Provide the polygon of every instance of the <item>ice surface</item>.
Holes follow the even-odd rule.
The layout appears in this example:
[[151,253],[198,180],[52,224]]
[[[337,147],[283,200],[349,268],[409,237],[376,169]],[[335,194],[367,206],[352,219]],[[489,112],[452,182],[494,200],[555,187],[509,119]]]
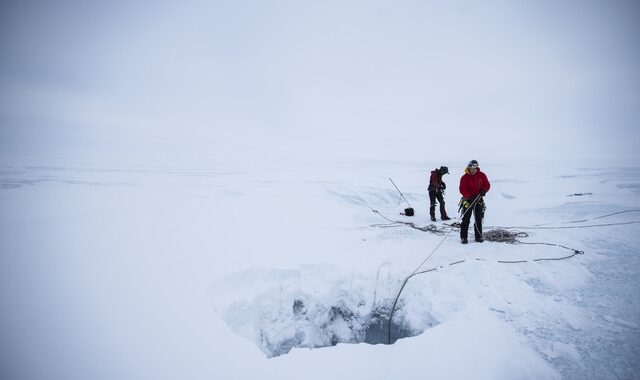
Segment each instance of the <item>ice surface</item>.
[[[570,251],[559,247],[490,243],[461,245],[453,232],[421,269],[438,268],[408,281],[394,318],[399,335],[408,336],[392,345],[353,343],[381,343],[385,330],[380,324],[403,281],[444,237],[402,226],[389,228],[371,227],[385,222],[371,207],[394,219],[428,225],[428,198],[425,191],[429,172],[441,162],[338,162],[238,161],[195,166],[80,166],[12,165],[0,170],[0,232],[3,357],[12,359],[3,370],[14,378],[294,378],[392,378],[429,375],[435,378],[635,378],[640,372],[640,302],[640,236],[637,224],[558,230],[529,230],[529,242],[551,242],[582,250],[586,253],[561,261],[531,261],[569,255]],[[483,162],[483,171],[496,180],[487,198],[487,226],[582,225],[590,222],[567,223],[640,207],[636,186],[638,168],[591,167]],[[458,198],[454,189],[464,163],[450,163],[446,199],[449,213],[454,215]],[[388,181],[391,175],[417,211],[413,218],[398,215],[405,206]],[[640,213],[629,212],[596,220],[600,224],[640,220]],[[581,192],[594,193],[588,197],[566,197]],[[528,261],[507,265],[499,261]]]

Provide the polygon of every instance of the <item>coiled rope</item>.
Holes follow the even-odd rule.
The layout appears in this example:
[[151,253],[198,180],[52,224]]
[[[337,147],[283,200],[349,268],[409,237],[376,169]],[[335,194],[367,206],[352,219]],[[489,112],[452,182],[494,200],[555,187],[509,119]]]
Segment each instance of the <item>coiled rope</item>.
[[504,229],[494,229],[483,233],[484,240],[494,242],[502,242],[512,244],[519,242],[517,239],[520,238],[525,238],[529,236],[529,234],[522,232],[514,232],[508,231]]

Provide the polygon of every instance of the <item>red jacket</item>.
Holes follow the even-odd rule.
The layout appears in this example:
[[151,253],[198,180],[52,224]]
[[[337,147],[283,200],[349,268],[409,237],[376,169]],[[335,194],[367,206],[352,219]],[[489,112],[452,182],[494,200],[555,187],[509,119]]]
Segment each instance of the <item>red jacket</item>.
[[490,183],[486,175],[478,169],[475,175],[471,175],[471,174],[465,171],[465,174],[461,177],[459,189],[464,199],[474,199],[482,191],[486,193],[490,190]]

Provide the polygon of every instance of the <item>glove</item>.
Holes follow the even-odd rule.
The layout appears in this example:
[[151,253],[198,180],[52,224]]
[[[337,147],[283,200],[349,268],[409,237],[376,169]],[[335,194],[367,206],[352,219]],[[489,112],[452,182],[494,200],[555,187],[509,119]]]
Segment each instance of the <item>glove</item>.
[[441,189],[444,190],[446,189],[446,183],[442,182],[441,185]]
[[480,196],[484,197],[486,194],[486,192],[484,191],[480,191]]
[[461,198],[458,204],[459,206],[458,212],[461,213],[464,209],[466,213],[466,211],[469,207],[470,205],[469,201],[463,198]]

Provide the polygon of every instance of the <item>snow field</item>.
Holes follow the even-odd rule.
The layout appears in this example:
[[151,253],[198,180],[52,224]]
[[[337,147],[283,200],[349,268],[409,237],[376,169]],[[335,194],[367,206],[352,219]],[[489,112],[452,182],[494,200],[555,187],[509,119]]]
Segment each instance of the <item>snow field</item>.
[[[387,222],[368,208],[372,206],[390,218],[427,224],[427,172],[441,163],[287,163],[213,165],[218,169],[185,167],[5,167],[0,178],[2,297],[7,312],[2,318],[3,352],[14,359],[5,371],[16,377],[85,378],[240,378],[325,377],[386,378],[424,373],[442,378],[585,378],[632,378],[638,371],[638,242],[637,225],[565,230],[532,230],[526,240],[560,243],[586,252],[569,260],[502,264],[496,261],[563,257],[571,252],[557,247],[490,243],[461,245],[454,231],[422,269],[443,267],[410,279],[393,318],[408,336],[392,345],[342,344],[366,340],[371,312],[393,300],[404,278],[419,265],[443,237],[405,227],[383,228],[370,226]],[[494,185],[487,198],[486,226],[502,226],[562,223],[638,207],[639,170],[548,165],[486,163],[482,165]],[[455,189],[462,164],[449,163],[447,210],[454,216],[458,197]],[[397,214],[405,207],[386,177],[391,176],[417,211],[412,219]],[[604,223],[637,220],[637,214],[628,213],[597,220]],[[289,353],[269,359],[274,351]],[[591,196],[567,196],[588,191]]]

